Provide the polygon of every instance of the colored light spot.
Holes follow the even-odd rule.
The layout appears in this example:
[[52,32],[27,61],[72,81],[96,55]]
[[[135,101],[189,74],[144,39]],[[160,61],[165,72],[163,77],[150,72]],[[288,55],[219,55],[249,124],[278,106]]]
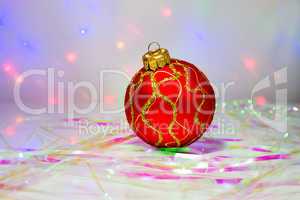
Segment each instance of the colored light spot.
[[12,71],[12,66],[9,64],[3,64],[3,70],[8,73],[11,71]]
[[[0,160],[0,165],[8,165],[13,163],[9,160]],[[1,185],[0,183],[0,187],[1,189]]]
[[29,42],[25,41],[23,41],[22,44],[24,47],[29,48],[31,47]]
[[83,28],[81,29],[80,30],[80,34],[82,35],[86,35],[87,33],[87,29]]
[[2,66],[4,72],[9,76],[13,78],[16,78],[17,74],[18,74],[16,70],[13,66],[12,64],[8,63],[4,63]]
[[171,148],[160,148],[159,151],[166,152],[182,153],[184,153],[182,152],[186,153],[190,151],[190,148],[186,147],[173,147]]
[[73,52],[68,52],[67,54],[66,52],[65,58],[67,61],[68,62],[72,64],[76,62],[77,58],[77,54]]
[[54,97],[53,98],[49,98],[48,100],[48,104],[51,105],[58,105],[59,103],[59,102],[58,98]]
[[18,156],[20,158],[24,158],[24,154],[23,153],[19,153]]
[[23,76],[18,76],[16,79],[16,83],[19,84],[23,82],[24,80]]
[[173,147],[171,148],[159,148],[159,151],[164,155],[170,155],[174,156],[175,155],[177,157],[182,157],[182,155],[188,155],[188,156],[192,154],[184,154],[187,153],[190,151],[190,148],[184,147]]
[[274,155],[267,155],[259,156],[254,159],[257,161],[265,161],[270,160],[285,159],[289,159],[289,155],[287,154],[276,154]]
[[20,43],[20,45],[24,47],[26,49],[31,51],[34,50],[34,49],[30,42],[26,40],[21,40]]
[[105,105],[106,104],[113,105],[115,103],[116,97],[112,95],[106,95],[104,98]]
[[256,147],[251,148],[252,151],[263,152],[270,152],[272,151],[267,149]]
[[263,96],[257,96],[255,99],[256,104],[259,106],[264,106],[267,102],[266,98]]
[[5,128],[4,131],[5,135],[10,136],[11,136],[15,135],[16,129],[15,131],[15,127],[11,126],[9,126]]
[[116,47],[119,49],[123,49],[125,47],[125,43],[123,41],[119,41],[116,43]]
[[298,111],[299,110],[298,107],[294,106],[293,109],[293,111]]
[[53,156],[47,156],[46,158],[41,161],[51,163],[56,163],[60,162],[60,160]]
[[161,12],[162,16],[167,17],[173,16],[172,15],[172,10],[168,7],[164,7],[166,8],[163,8]]
[[21,116],[17,116],[15,120],[16,124],[19,124],[24,122],[24,118]]
[[243,61],[244,66],[246,70],[250,71],[254,71],[256,68],[256,61],[254,59],[250,58],[245,58]]
[[234,185],[239,184],[242,180],[242,178],[226,178],[224,179],[216,179],[216,183],[221,185],[224,184]]

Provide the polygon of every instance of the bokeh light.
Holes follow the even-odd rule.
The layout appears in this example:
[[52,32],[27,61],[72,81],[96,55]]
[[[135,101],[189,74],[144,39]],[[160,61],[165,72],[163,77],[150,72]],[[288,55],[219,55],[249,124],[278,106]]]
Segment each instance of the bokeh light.
[[259,96],[255,97],[255,99],[256,105],[260,106],[264,106],[267,102],[267,101],[266,97],[262,96]]
[[26,41],[24,41],[22,42],[23,46],[28,47],[29,45],[30,44]]
[[60,102],[58,98],[56,97],[50,97],[52,98],[48,98],[48,104],[51,105],[58,105]]
[[23,76],[19,75],[18,77],[17,75],[15,82],[16,80],[16,84],[20,84],[23,83],[24,79]]
[[123,49],[125,47],[125,43],[123,41],[119,41],[116,43],[116,47],[119,49]]
[[163,8],[161,12],[162,16],[167,17],[171,17],[172,16],[172,12],[171,8],[167,7]]
[[4,70],[5,74],[14,79],[18,76],[18,72],[17,72],[15,67],[10,63],[5,63],[1,66],[3,67],[3,72]]
[[80,30],[80,34],[83,36],[87,34],[88,30],[85,28],[81,28]]
[[4,131],[5,135],[7,136],[11,136],[15,135],[16,131],[16,130],[14,126],[9,126],[5,128]]
[[3,68],[5,72],[9,73],[12,69],[12,66],[9,64],[3,64]]
[[74,64],[77,60],[77,54],[74,52],[67,52],[65,56],[67,62],[71,64]]
[[15,120],[16,125],[17,124],[20,124],[24,122],[24,118],[21,116],[17,116]]
[[108,95],[104,96],[104,103],[110,105],[114,105],[116,101],[116,97],[113,95]]
[[243,59],[243,64],[246,70],[250,71],[252,71],[250,72],[255,71],[257,65],[256,60],[252,59],[254,58],[247,58],[249,57]]

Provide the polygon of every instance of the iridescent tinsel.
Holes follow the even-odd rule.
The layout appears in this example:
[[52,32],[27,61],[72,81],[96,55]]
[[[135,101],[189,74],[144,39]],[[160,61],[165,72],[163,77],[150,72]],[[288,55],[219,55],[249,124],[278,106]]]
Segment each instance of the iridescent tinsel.
[[[288,132],[280,132],[273,127],[257,119],[257,115],[269,116],[278,109],[270,105],[268,109],[257,111],[250,106],[252,102],[244,101],[235,101],[226,104],[227,112],[223,113],[217,113],[212,126],[208,133],[196,143],[184,148],[156,149],[145,144],[130,131],[127,126],[122,127],[119,122],[89,118],[63,119],[52,118],[32,119],[25,120],[22,124],[31,123],[39,137],[44,137],[47,142],[35,147],[13,148],[7,144],[7,149],[0,151],[0,199],[119,199],[199,199],[200,195],[202,199],[271,199],[275,196],[279,199],[292,194],[296,198],[299,187],[299,119],[300,115],[298,109],[288,108]],[[88,122],[100,127],[97,134],[88,134],[80,135],[70,144],[63,133],[79,131],[78,126]]]

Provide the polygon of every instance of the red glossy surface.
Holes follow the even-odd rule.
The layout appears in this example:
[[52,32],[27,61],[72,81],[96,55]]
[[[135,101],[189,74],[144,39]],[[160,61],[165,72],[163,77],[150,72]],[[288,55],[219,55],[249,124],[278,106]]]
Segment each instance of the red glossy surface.
[[159,69],[155,71],[146,71],[143,67],[133,78],[127,89],[125,99],[125,111],[127,119],[131,127],[142,140],[151,145],[158,147],[179,147],[188,145],[192,143],[202,136],[209,126],[211,124],[215,110],[215,95],[212,87],[205,75],[196,67],[188,62],[172,59],[171,64]]

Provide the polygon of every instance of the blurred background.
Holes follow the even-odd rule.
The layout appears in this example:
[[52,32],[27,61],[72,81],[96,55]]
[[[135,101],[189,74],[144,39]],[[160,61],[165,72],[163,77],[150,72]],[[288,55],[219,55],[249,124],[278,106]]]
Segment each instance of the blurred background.
[[[91,81],[103,95],[96,99],[109,108],[120,108],[123,104],[124,91],[129,80],[142,65],[141,57],[147,50],[147,45],[152,41],[158,41],[161,46],[168,49],[172,57],[189,61],[199,67],[207,76],[217,89],[228,84],[225,99],[247,99],[251,97],[251,91],[258,82],[269,75],[272,85],[258,95],[258,101],[262,104],[274,101],[276,86],[273,80],[273,73],[283,68],[287,68],[287,83],[279,87],[288,89],[288,102],[299,102],[300,70],[300,0],[245,0],[241,1],[235,0],[212,1],[208,0],[171,1],[109,0],[28,0],[24,1],[12,0],[0,0],[0,102],[14,102],[13,89],[16,84],[21,84],[21,97],[27,105],[41,105],[65,103],[66,99],[60,99],[55,95],[50,98],[47,92],[48,82],[46,76],[31,76],[25,79],[20,74],[31,69],[43,69],[54,68],[56,76],[54,84],[56,89],[59,82],[64,86],[64,93],[67,94],[67,82]],[[91,100],[91,95],[85,87],[77,89],[75,100],[77,105],[85,107]],[[115,70],[122,73],[106,74],[103,87],[99,87],[100,72],[104,70]]]

